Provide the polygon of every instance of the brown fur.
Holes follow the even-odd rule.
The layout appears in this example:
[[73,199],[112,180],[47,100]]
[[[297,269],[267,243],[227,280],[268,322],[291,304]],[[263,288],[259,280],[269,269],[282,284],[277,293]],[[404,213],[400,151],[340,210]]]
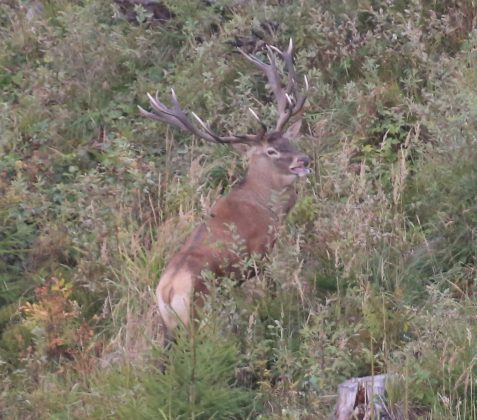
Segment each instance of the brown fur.
[[[156,293],[160,312],[169,333],[173,331],[179,323],[188,326],[190,322],[192,301],[196,295],[208,292],[207,287],[201,275],[205,270],[212,272],[218,277],[237,271],[237,264],[245,257],[255,254],[261,256],[265,255],[274,244],[279,226],[284,218],[296,201],[296,194],[294,184],[297,177],[289,169],[301,161],[306,166],[310,160],[307,156],[295,150],[285,135],[274,133],[249,149],[249,167],[245,180],[226,196],[221,198],[215,203],[209,216],[191,235],[180,251],[173,257],[162,274]],[[267,155],[271,147],[280,155],[271,157]],[[237,242],[241,242],[243,253],[237,254]]]

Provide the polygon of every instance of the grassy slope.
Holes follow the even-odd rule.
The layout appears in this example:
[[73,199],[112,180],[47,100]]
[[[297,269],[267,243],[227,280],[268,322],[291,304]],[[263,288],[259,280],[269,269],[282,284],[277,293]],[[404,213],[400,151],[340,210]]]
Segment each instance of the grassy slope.
[[[337,385],[349,377],[380,372],[398,372],[400,380],[389,391],[390,409],[395,417],[420,415],[432,418],[475,418],[477,314],[476,297],[477,139],[477,40],[472,32],[477,12],[470,1],[405,1],[319,2],[212,2],[166,1],[175,18],[165,22],[152,21],[147,11],[138,10],[137,23],[126,22],[109,2],[95,0],[34,2],[10,0],[0,5],[0,86],[2,90],[0,126],[0,370],[2,377],[0,412],[9,418],[202,417],[323,418],[333,410]],[[239,157],[226,148],[203,145],[187,135],[140,118],[135,105],[145,103],[145,92],[158,90],[163,97],[173,85],[184,106],[194,110],[220,131],[246,132],[255,127],[245,111],[250,106],[271,122],[274,117],[261,79],[233,50],[231,42],[250,38],[254,29],[267,41],[283,47],[292,36],[297,47],[297,69],[308,75],[312,85],[300,147],[315,157],[313,176],[299,185],[300,198],[272,256],[264,264],[262,274],[240,290],[228,279],[213,293],[202,324],[192,337],[180,337],[174,349],[164,353],[151,294],[164,264],[222,191],[227,190],[244,172]]]

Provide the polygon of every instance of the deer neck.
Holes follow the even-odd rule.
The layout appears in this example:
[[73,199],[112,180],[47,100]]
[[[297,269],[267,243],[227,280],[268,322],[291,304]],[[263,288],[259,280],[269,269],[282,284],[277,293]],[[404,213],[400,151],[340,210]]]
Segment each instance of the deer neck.
[[279,182],[268,174],[261,171],[250,168],[247,174],[241,189],[245,195],[244,199],[252,201],[269,210],[274,216],[281,216],[287,213],[295,202],[296,194],[293,184],[285,184]]

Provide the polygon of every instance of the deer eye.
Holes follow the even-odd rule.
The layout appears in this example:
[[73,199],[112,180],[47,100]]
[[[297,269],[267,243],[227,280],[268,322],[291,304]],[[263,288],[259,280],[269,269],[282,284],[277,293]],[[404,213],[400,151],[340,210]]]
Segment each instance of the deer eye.
[[279,156],[279,152],[275,149],[271,147],[270,147],[266,149],[266,154],[270,157],[277,158]]

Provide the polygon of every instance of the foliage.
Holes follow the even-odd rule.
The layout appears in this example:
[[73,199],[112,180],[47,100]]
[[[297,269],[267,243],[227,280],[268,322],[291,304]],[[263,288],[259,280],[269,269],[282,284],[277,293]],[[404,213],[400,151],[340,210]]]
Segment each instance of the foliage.
[[[7,418],[324,418],[332,413],[338,384],[353,376],[390,372],[400,379],[388,389],[388,411],[396,418],[475,418],[477,379],[475,358],[477,182],[475,140],[477,136],[477,66],[476,7],[472,0],[428,1],[164,1],[159,9],[126,1],[6,0],[0,6],[0,109],[0,375],[0,416]],[[240,286],[235,278],[215,280],[194,335],[182,334],[166,349],[154,301],[154,289],[163,267],[215,201],[242,177],[247,164],[225,146],[209,146],[162,124],[140,118],[136,105],[146,106],[146,91],[166,99],[173,85],[183,106],[195,111],[219,132],[246,133],[258,129],[246,109],[252,108],[270,124],[276,116],[264,80],[233,48],[259,49],[263,41],[284,47],[291,36],[295,42],[297,73],[308,75],[311,87],[299,147],[314,157],[313,174],[297,185],[299,198],[268,260],[244,260],[244,270],[259,267],[257,276]]]
[[238,362],[238,351],[235,343],[207,329],[203,329],[195,332],[192,339],[184,334],[179,334],[175,342],[164,357],[164,362],[163,372],[159,369],[141,373],[138,377],[139,384],[143,388],[139,394],[139,398],[128,402],[120,414],[125,418],[129,418],[137,416],[141,418],[157,418],[159,412],[164,418],[229,418],[246,417],[251,407],[252,393],[235,385],[234,373]]

